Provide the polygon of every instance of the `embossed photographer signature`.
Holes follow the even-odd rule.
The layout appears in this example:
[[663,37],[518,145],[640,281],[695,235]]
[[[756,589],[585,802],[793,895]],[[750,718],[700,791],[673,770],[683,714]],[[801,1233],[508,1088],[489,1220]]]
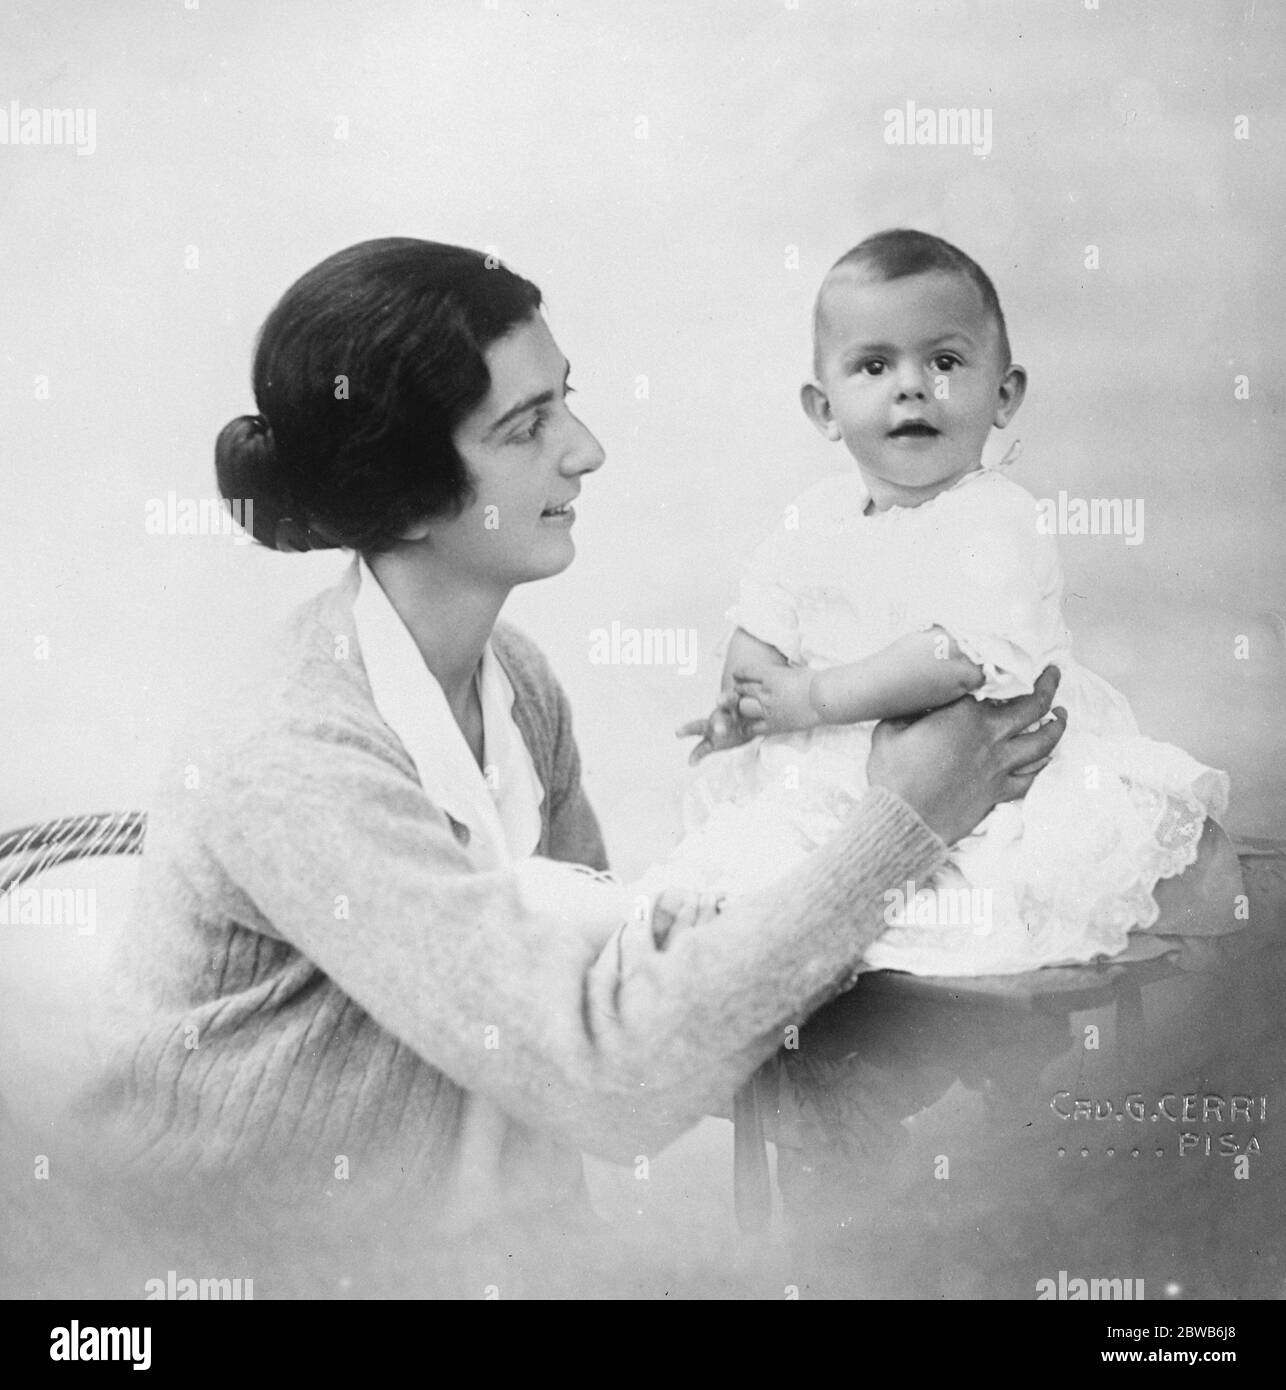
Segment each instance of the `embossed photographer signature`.
[[[1233,1094],[1227,1097],[1199,1092],[1181,1094],[1169,1091],[1151,1101],[1141,1092],[1128,1093],[1122,1100],[1114,1097],[1074,1097],[1070,1091],[1060,1090],[1051,1097],[1050,1109],[1061,1119],[1072,1124],[1108,1121],[1178,1125],[1229,1126],[1221,1133],[1186,1128],[1179,1133],[1177,1153],[1182,1156],[1198,1151],[1207,1156],[1258,1155],[1262,1148],[1257,1134],[1244,1132],[1247,1127],[1267,1122],[1267,1095]],[[1138,1132],[1126,1131],[1126,1144],[1142,1138]],[[1141,1149],[1135,1146],[1129,1150],[1131,1157],[1140,1157]],[[1163,1146],[1154,1151],[1159,1158],[1167,1151]],[[1115,1147],[1106,1150],[1108,1157],[1115,1156]],[[1088,1156],[1088,1149],[1082,1148],[1082,1156]]]

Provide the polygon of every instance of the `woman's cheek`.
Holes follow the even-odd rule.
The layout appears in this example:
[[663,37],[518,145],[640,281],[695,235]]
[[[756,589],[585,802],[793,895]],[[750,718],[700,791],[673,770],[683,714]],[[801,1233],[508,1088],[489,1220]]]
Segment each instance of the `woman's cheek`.
[[503,538],[507,526],[512,527],[514,520],[514,510],[511,500],[507,500],[502,490],[492,487],[479,490],[472,510],[474,514],[474,530],[482,532],[482,539],[495,541]]

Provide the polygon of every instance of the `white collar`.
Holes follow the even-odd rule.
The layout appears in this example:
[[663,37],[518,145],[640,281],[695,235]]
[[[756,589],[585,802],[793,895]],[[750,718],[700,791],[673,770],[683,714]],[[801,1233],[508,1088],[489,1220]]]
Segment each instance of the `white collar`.
[[541,834],[540,808],[545,792],[526,744],[512,717],[515,692],[489,641],[484,649],[478,677],[483,726],[485,775],[476,762],[450,710],[443,690],[425,663],[411,635],[366,562],[360,555],[355,562],[360,581],[352,610],[362,658],[378,712],[409,753],[428,799],[469,831],[466,850],[480,868],[498,868],[535,853]]
[[[1015,439],[1004,455],[997,459],[980,462],[980,466],[965,473],[949,486],[920,505],[924,507],[939,497],[967,486],[980,477],[998,473],[1009,468],[1018,461],[1022,453],[1022,440]],[[872,496],[858,470],[849,475],[856,481],[859,513],[864,515]],[[895,504],[885,512],[918,510]],[[872,513],[874,517],[887,513]]]

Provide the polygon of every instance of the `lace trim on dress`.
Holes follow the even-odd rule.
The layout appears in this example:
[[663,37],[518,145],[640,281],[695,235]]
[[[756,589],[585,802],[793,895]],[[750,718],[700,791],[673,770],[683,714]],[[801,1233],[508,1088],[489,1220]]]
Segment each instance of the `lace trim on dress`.
[[1179,875],[1196,861],[1208,816],[1220,814],[1226,800],[1225,777],[1213,772],[1200,779],[1187,799],[1126,781],[1127,796],[1138,814],[1135,835],[1120,827],[1115,845],[1095,867],[1089,901],[1076,883],[1060,882],[1047,898],[1030,884],[1024,889],[1020,906],[1027,923],[1031,944],[1043,954],[1059,947],[1061,938],[1066,937],[1069,950],[1077,940],[1076,956],[1086,958],[1086,942],[1097,948],[1094,953],[1115,954],[1125,948],[1130,929],[1151,929],[1161,913],[1154,895],[1158,882]]

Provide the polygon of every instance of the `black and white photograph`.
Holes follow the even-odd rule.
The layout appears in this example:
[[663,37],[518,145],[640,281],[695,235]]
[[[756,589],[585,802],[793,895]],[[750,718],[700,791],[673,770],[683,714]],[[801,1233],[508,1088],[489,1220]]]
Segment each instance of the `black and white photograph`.
[[1286,484],[1277,342],[1286,314],[1286,11],[1256,0],[13,0],[0,15],[3,547],[0,875],[0,1297],[17,1305],[37,1364],[88,1360],[186,1372],[251,1311],[191,1312],[165,1341],[162,1302],[326,1303],[374,1329],[392,1301],[932,1301],[944,1346],[999,1302],[1093,1303],[1039,1316],[1086,1364],[1249,1360],[1249,1304],[1286,1299]]

